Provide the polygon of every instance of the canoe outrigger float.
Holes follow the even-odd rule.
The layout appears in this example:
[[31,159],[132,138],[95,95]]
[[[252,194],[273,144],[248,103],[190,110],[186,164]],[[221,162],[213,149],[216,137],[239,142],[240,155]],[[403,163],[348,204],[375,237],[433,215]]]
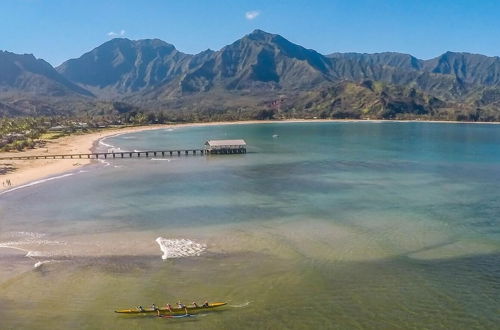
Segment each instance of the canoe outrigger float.
[[[128,309],[116,310],[115,313],[132,314],[150,314],[159,312],[164,315],[181,315],[186,314],[186,310],[184,308],[172,307],[170,310],[166,307],[162,307],[157,309],[149,308],[144,308],[143,310],[137,309]],[[226,305],[228,304],[224,302],[216,302],[214,303],[209,303],[208,307],[201,306],[195,307],[197,306],[185,306],[189,314],[209,310]]]

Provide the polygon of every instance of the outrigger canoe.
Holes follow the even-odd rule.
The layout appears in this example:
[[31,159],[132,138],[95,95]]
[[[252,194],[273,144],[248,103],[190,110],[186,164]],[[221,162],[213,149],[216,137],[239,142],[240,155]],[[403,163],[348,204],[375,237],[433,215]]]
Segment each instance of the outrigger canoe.
[[[213,303],[209,303],[208,307],[198,306],[199,307],[191,306],[186,306],[188,313],[193,313],[210,310],[219,307],[226,305],[228,303],[222,302],[217,302]],[[145,308],[142,310],[136,308],[134,309],[128,309],[116,310],[115,313],[134,314],[143,314],[158,313],[158,311],[151,308]],[[158,308],[161,314],[168,315],[181,315],[186,313],[186,310],[184,308],[172,307],[170,310],[165,307],[160,307],[162,308]]]

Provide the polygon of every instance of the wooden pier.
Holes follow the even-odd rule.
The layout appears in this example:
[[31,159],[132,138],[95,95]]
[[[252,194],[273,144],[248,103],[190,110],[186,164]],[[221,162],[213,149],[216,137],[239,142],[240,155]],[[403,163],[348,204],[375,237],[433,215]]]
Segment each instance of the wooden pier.
[[93,153],[71,154],[51,154],[43,155],[21,156],[1,157],[0,160],[25,160],[48,159],[97,159],[130,158],[153,157],[181,156],[196,155],[204,155],[209,153],[204,149],[184,149],[182,150],[173,150],[151,151],[136,151],[132,152],[128,151],[120,152],[99,152]]
[[198,155],[225,154],[246,154],[246,143],[242,140],[210,140],[205,143],[205,147],[202,149],[189,149],[140,151],[100,152],[89,153],[69,154],[53,154],[41,155],[19,156],[0,157],[0,160],[27,160],[50,159],[113,159],[158,157]]

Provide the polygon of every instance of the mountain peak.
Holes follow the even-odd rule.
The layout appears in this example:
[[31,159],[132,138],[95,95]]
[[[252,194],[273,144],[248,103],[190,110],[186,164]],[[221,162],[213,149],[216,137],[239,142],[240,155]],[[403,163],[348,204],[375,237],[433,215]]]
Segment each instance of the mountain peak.
[[133,40],[126,38],[114,38],[110,40],[97,47],[96,49],[110,47],[133,47],[138,48],[142,47],[161,48],[167,48],[173,50],[175,49],[175,46],[164,41],[160,39],[155,38],[151,39],[143,39]]
[[95,87],[99,89],[111,87],[122,92],[132,92],[168,81],[177,74],[178,66],[188,55],[178,52],[173,45],[159,39],[147,39],[131,40],[127,38],[114,38],[76,59],[69,60],[60,65],[57,69],[64,77],[83,86]]
[[261,41],[267,41],[271,40],[278,35],[274,34],[272,34],[259,29],[256,29],[247,35],[245,37],[252,40]]
[[127,44],[132,43],[132,40],[129,39],[124,37],[116,37],[118,38],[113,38],[105,42],[99,46],[97,47],[100,47],[106,45],[114,45]]
[[5,89],[18,90],[22,90],[28,93],[32,93],[47,96],[58,96],[79,95],[92,96],[89,92],[72,83],[59,74],[49,63],[42,59],[38,59],[32,54],[17,54],[6,51],[0,51],[0,85]]
[[20,59],[20,58],[24,59],[33,60],[42,61],[46,62],[44,60],[36,58],[33,54],[29,53],[18,54],[4,50],[0,50],[0,56],[4,56],[9,57],[15,58],[13,57]]
[[262,30],[260,29],[255,29],[249,34],[252,35],[274,35],[270,33]]

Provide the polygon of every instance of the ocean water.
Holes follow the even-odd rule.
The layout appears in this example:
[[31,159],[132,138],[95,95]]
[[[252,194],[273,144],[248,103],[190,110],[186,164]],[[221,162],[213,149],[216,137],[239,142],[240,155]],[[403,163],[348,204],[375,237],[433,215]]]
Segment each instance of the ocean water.
[[[349,329],[354,328],[387,329],[413,328],[494,329],[500,324],[500,125],[380,122],[284,123],[173,128],[108,137],[98,147],[103,150],[145,150],[201,147],[205,140],[243,138],[249,145],[246,155],[160,157],[106,160],[61,177],[0,195],[0,329],[53,329],[82,328],[91,329],[192,328],[215,329]],[[228,301],[228,307],[192,318],[175,320],[141,316],[131,317],[112,313],[116,309],[178,302],[189,303],[194,300]]]

